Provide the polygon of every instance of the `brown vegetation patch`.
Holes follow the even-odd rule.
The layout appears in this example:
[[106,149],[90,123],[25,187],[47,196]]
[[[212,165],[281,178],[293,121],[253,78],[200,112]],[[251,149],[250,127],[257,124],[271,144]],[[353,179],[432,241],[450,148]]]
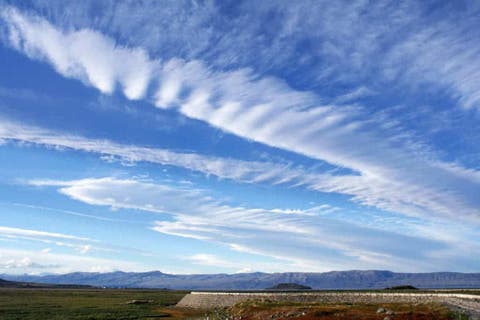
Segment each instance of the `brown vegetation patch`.
[[189,308],[167,307],[163,307],[165,308],[159,308],[154,311],[159,314],[165,315],[164,317],[167,319],[179,319],[177,320],[184,319],[202,319],[206,312]]
[[[228,309],[228,313],[231,315],[232,319],[251,320],[263,320],[267,319],[276,320],[292,319],[307,320],[338,320],[342,319],[363,320],[437,320],[448,320],[452,319],[452,314],[449,309],[439,304],[421,304],[417,305],[407,304],[340,304],[336,305],[281,303],[269,303],[247,302],[238,304]],[[386,311],[377,312],[381,307]]]

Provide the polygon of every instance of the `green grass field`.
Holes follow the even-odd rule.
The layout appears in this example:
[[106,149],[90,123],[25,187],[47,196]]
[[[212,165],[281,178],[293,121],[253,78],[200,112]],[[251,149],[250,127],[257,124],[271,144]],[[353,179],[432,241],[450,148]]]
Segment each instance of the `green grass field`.
[[[184,318],[175,310],[170,311],[168,307],[177,303],[187,292],[177,291],[143,290],[88,290],[82,289],[78,290],[72,289],[0,289],[0,320],[7,320],[88,320],[154,319],[163,318],[171,319]],[[152,300],[145,304],[126,304],[131,300]]]

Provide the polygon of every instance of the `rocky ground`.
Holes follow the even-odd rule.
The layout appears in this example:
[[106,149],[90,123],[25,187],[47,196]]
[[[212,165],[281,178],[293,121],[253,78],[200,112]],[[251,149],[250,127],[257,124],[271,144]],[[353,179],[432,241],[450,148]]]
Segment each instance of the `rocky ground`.
[[343,319],[366,320],[457,320],[469,319],[467,316],[459,312],[452,312],[449,308],[444,305],[434,303],[413,305],[411,304],[384,304],[380,305],[372,304],[316,304],[274,303],[244,302],[229,308],[218,309],[202,319],[215,320],[284,320],[288,319],[309,320],[338,320]]
[[211,320],[220,320],[301,319],[306,320],[311,319],[336,320],[343,319],[366,320],[441,320],[445,319],[464,320],[480,320],[480,296],[471,294],[433,293],[393,293],[363,292],[344,292],[334,293],[330,292],[296,293],[271,293],[205,292],[193,292],[184,297],[177,305],[189,308],[211,310],[204,319]]

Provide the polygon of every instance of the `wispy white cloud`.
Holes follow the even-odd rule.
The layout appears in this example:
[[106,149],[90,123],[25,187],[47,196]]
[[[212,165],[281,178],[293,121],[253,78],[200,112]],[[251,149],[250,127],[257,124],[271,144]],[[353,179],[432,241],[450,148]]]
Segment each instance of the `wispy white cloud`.
[[83,254],[85,254],[91,251],[92,250],[92,246],[90,245],[86,245],[82,246],[80,249],[79,247],[79,252]]
[[[475,194],[463,193],[466,187],[480,184],[479,172],[453,164],[436,161],[425,162],[415,161],[417,166],[406,167],[402,162],[400,168],[384,168],[381,162],[382,150],[372,150],[372,154],[378,158],[378,173],[372,167],[372,174],[355,175],[320,172],[287,164],[253,161],[247,161],[188,153],[177,152],[165,149],[118,144],[107,140],[91,139],[54,132],[35,127],[22,125],[3,119],[0,123],[0,139],[41,145],[60,150],[65,148],[111,156],[132,163],[143,161],[180,167],[225,179],[229,179],[246,183],[257,183],[280,184],[298,187],[302,187],[321,192],[331,192],[351,195],[353,201],[391,211],[413,216],[436,216],[451,217],[451,212],[455,212],[455,219],[460,212],[464,219],[475,220],[476,207],[461,200],[466,195],[475,203]],[[393,176],[384,177],[388,171],[382,174],[381,169],[394,170],[390,174],[397,171],[398,178]],[[447,184],[439,191],[436,182],[441,177]],[[410,180],[409,176],[426,176],[425,181]],[[405,155],[398,154],[394,160],[398,162],[405,159]],[[394,154],[394,150],[388,150],[390,155]],[[422,172],[411,172],[417,168]],[[404,176],[400,176],[400,172],[406,172]],[[386,163],[390,166],[396,163]],[[425,184],[431,181],[430,186]]]
[[29,257],[17,258],[12,258],[10,257],[4,258],[3,255],[0,255],[0,270],[6,270],[10,271],[15,270],[27,270],[46,269],[55,268],[59,266],[56,264],[40,264],[32,261]]
[[224,268],[228,270],[231,270],[236,273],[250,273],[256,270],[262,270],[262,272],[278,272],[278,261],[272,262],[245,261],[245,258],[239,259],[235,257],[221,257],[215,254],[199,253],[185,257],[180,257],[180,259],[186,261],[191,264],[196,265],[217,268]]
[[[115,35],[121,42],[133,47],[141,47],[156,55],[168,58],[177,57],[190,60],[198,59],[206,61],[217,68],[253,67],[258,73],[285,74],[293,83],[302,87],[321,87],[326,83],[340,83],[348,87],[357,87],[366,81],[381,87],[402,84],[406,87],[427,85],[440,91],[447,91],[465,107],[478,107],[478,64],[475,59],[478,52],[478,41],[480,37],[477,28],[478,5],[471,3],[464,5],[444,3],[432,7],[429,2],[407,1],[397,2],[387,1],[367,2],[362,0],[348,1],[305,1],[290,3],[244,1],[236,6],[227,8],[221,3],[205,3],[194,5],[185,2],[162,4],[152,3],[140,5],[128,2],[99,4],[95,1],[69,2],[60,4],[47,2],[33,4],[37,12],[43,14],[55,24],[65,30],[94,28],[108,35]],[[66,6],[74,9],[67,11],[62,9]],[[100,13],[91,15],[93,10]]]
[[40,231],[27,229],[15,228],[10,227],[0,226],[0,234],[10,236],[20,236],[41,237],[61,239],[71,240],[88,241],[93,241],[88,238],[75,236],[66,234],[51,232]]
[[[116,245],[117,244],[106,243],[95,239],[62,233],[44,231],[10,227],[4,226],[0,226],[0,239],[14,241],[19,244],[31,243],[38,244],[45,244],[49,246],[53,246],[61,251],[65,251],[73,253],[78,253],[85,255],[94,253],[111,254],[125,253],[129,254],[138,255],[152,254],[152,252],[141,249],[128,246],[124,244]],[[51,247],[41,250],[41,253],[50,253]]]
[[146,267],[141,264],[128,261],[124,261],[117,259],[113,260],[82,255],[66,254],[62,254],[47,252],[40,254],[34,251],[3,248],[0,254],[0,273],[17,274],[35,274],[47,272],[52,273],[65,273],[77,271],[106,272],[119,270],[140,271],[146,271]]
[[183,258],[194,264],[204,265],[206,266],[225,267],[230,268],[234,267],[234,262],[229,261],[212,254],[206,254],[200,253],[187,257]]
[[287,164],[281,165],[270,163],[247,161],[211,156],[205,156],[193,153],[183,153],[160,148],[151,148],[120,144],[107,140],[93,139],[61,133],[21,124],[6,120],[0,118],[0,139],[17,142],[21,144],[35,144],[58,150],[67,149],[96,153],[103,156],[107,156],[109,161],[114,158],[124,162],[133,163],[142,161],[166,165],[176,166],[203,173],[207,175],[212,175],[222,178],[243,181],[266,181],[276,178],[283,171],[289,168]]
[[461,105],[466,108],[475,108],[480,110],[480,65],[477,58],[480,53],[480,46],[478,46],[480,34],[471,31],[471,25],[465,24],[468,20],[472,21],[473,15],[463,22],[455,26],[448,20],[435,23],[407,36],[405,40],[394,45],[383,63],[386,76],[394,80],[398,80],[417,85],[433,84],[449,92],[454,98],[458,99]]
[[364,86],[361,86],[351,91],[338,96],[333,101],[337,104],[341,104],[354,102],[361,98],[370,96],[375,95],[375,91],[372,90]]
[[24,16],[12,7],[3,7],[1,16],[8,24],[8,35],[11,45],[24,52],[30,57],[50,62],[60,74],[72,78],[80,79],[86,83],[92,85],[104,93],[112,93],[117,85],[121,86],[125,95],[131,99],[138,99],[143,97],[147,89],[152,72],[155,67],[155,62],[151,60],[143,49],[130,49],[117,46],[114,41],[88,29],[64,33],[56,29],[45,20],[31,16]]
[[[120,222],[132,224],[139,223],[135,220],[128,220],[115,218],[105,217],[69,210],[55,208],[35,205],[30,204],[18,203],[10,203],[7,205],[11,205],[15,207],[20,207],[35,210],[38,212],[43,212],[58,213],[66,215],[71,216],[90,219],[109,222]],[[0,203],[0,205],[6,205],[6,203]]]
[[[400,129],[392,131],[391,124],[382,119],[371,118],[366,110],[359,106],[344,106],[323,104],[323,99],[313,92],[294,90],[286,82],[274,77],[260,77],[250,69],[223,71],[215,70],[198,60],[169,59],[161,62],[151,59],[139,48],[124,48],[114,43],[112,39],[90,29],[71,31],[60,30],[41,18],[25,15],[9,6],[2,15],[7,27],[10,44],[31,57],[49,62],[62,74],[85,81],[105,92],[111,92],[117,82],[124,85],[126,97],[141,98],[150,78],[159,86],[155,96],[148,97],[160,108],[174,108],[183,114],[244,138],[320,160],[353,171],[353,175],[304,175],[295,170],[282,170],[281,166],[266,170],[260,162],[248,168],[237,161],[210,158],[206,160],[196,155],[183,155],[177,160],[178,153],[133,147],[121,150],[121,157],[132,161],[141,160],[177,165],[227,178],[256,182],[265,181],[305,186],[318,191],[343,193],[362,204],[408,215],[457,218],[477,222],[479,214],[478,181],[468,177],[468,172],[478,175],[477,171],[437,160],[434,152],[428,150],[422,142]],[[120,146],[106,142],[78,139],[67,147],[112,155],[118,154]],[[66,144],[39,132],[27,132],[26,138],[5,129],[4,137],[21,140],[36,139],[39,143],[57,145]],[[355,3],[351,8],[348,24],[361,16],[363,5]],[[94,57],[88,52],[76,49],[80,44],[100,50]],[[403,8],[397,18],[406,20],[408,8]],[[124,61],[133,61],[136,67],[123,66]],[[141,90],[131,87],[130,82],[140,83]],[[464,92],[473,92],[470,85],[466,85]],[[377,6],[377,12],[381,12],[382,6]],[[244,178],[253,174],[258,177]],[[145,79],[137,82],[132,79]]]
[[[134,209],[166,214],[174,219],[157,220],[152,229],[161,233],[220,243],[234,250],[271,257],[286,262],[281,269],[319,271],[338,269],[382,267],[398,270],[434,270],[437,265],[446,266],[453,255],[466,262],[463,266],[467,271],[472,262],[468,251],[460,251],[455,242],[433,237],[427,238],[414,226],[400,232],[383,230],[376,226],[368,227],[327,215],[311,215],[311,213],[323,209],[291,210],[252,208],[230,206],[220,199],[213,199],[203,191],[129,179],[100,178],[55,182],[44,181],[41,185],[58,187],[60,192],[74,199],[93,205],[113,206],[117,208]],[[411,247],[417,248],[413,253]],[[478,246],[474,241],[471,245]]]
[[[5,239],[10,239],[18,241],[27,242],[42,243],[55,246],[61,248],[66,248],[83,253],[86,253],[93,249],[103,251],[107,251],[112,250],[101,246],[97,240],[84,237],[60,233],[35,230],[2,226],[0,226],[0,238]],[[42,253],[47,253],[51,250],[49,247],[48,251],[43,250]]]
[[[375,119],[366,119],[361,108],[321,105],[312,93],[293,90],[277,79],[268,78],[258,79],[246,71],[230,72],[212,72],[198,62],[176,63],[175,74],[183,74],[182,86],[192,91],[188,97],[178,96],[173,104],[181,113],[242,137],[297,153],[355,171],[359,175],[320,177],[314,188],[350,194],[361,203],[412,215],[425,215],[431,214],[447,216],[461,212],[463,217],[474,220],[478,217],[478,197],[463,190],[479,188],[479,184],[446,168],[453,165],[435,160],[435,155],[426,148],[421,151],[408,134],[391,131]],[[455,205],[461,205],[464,209],[453,210]],[[443,187],[439,190],[438,181],[442,179]]]

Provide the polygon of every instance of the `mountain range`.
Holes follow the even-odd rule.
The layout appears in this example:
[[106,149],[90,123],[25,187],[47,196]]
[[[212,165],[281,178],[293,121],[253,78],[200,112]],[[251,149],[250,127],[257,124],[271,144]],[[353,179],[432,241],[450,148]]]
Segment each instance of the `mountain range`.
[[447,272],[425,273],[396,273],[389,271],[370,270],[366,271],[353,270],[351,271],[336,271],[321,273],[302,273],[298,272],[282,273],[261,273],[215,274],[183,275],[166,274],[159,271],[143,272],[125,272],[119,271],[107,273],[78,272],[65,274],[33,275],[15,275],[1,274],[0,278],[12,281],[58,284],[88,285],[117,288],[165,288],[169,289],[204,290],[260,290],[274,286],[280,283],[294,283],[310,287],[314,289],[381,289],[394,286],[409,285],[419,288],[480,288],[480,273],[465,273]]
[[9,281],[2,279],[0,279],[0,288],[28,288],[33,289],[31,288],[52,289],[82,289],[93,288],[92,286],[84,285],[59,284],[55,284],[35,283],[25,282]]

